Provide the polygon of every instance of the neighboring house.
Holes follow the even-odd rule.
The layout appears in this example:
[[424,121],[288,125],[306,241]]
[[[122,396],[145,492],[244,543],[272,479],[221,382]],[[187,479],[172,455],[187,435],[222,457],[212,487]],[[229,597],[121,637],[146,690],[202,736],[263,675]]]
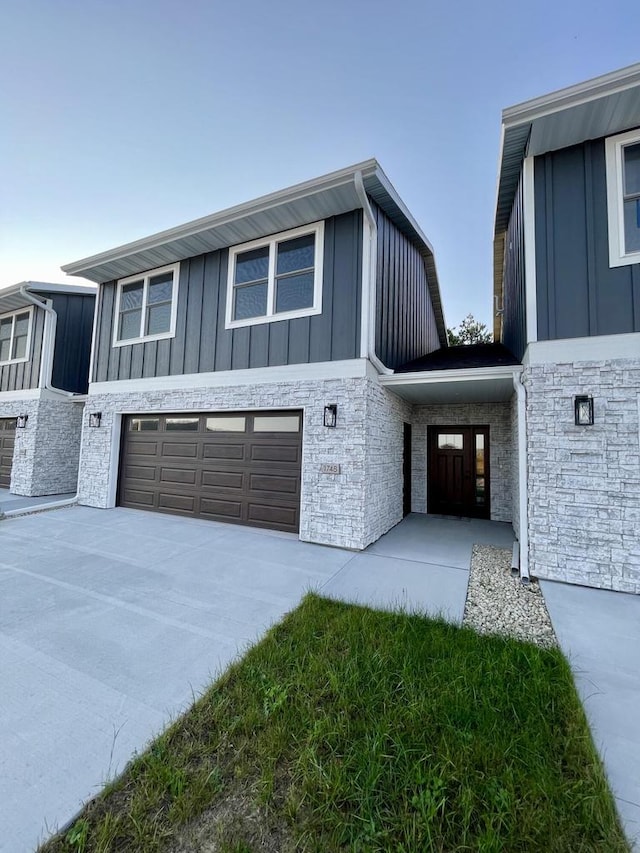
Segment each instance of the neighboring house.
[[88,387],[88,374],[96,287],[30,282],[24,282],[0,291],[0,488],[8,488],[16,495],[35,496],[76,492],[81,432],[82,413]]
[[640,64],[505,110],[495,226],[495,298],[502,310],[496,321],[495,334],[522,362],[527,415],[520,411],[522,477],[527,479],[529,569],[535,576],[640,593]]

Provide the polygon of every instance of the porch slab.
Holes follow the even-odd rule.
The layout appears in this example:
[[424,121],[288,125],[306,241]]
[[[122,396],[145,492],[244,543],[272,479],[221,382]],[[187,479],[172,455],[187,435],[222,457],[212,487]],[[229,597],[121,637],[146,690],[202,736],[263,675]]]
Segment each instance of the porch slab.
[[74,493],[32,497],[23,496],[12,494],[8,489],[0,488],[0,515],[4,514],[8,515],[19,514],[26,512],[34,511],[40,508],[45,508],[51,504],[55,504],[62,501],[69,501],[75,497]]

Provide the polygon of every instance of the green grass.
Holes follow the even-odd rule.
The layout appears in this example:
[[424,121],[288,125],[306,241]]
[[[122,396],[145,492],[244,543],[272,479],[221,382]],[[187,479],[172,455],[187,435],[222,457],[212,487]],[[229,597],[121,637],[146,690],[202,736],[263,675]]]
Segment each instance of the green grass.
[[294,851],[496,851],[628,851],[567,665],[560,652],[493,637],[480,637],[472,631],[415,616],[382,613],[311,596],[252,649],[87,808],[71,830],[40,848],[43,853],[197,850],[203,838],[224,853],[249,853],[253,850]]

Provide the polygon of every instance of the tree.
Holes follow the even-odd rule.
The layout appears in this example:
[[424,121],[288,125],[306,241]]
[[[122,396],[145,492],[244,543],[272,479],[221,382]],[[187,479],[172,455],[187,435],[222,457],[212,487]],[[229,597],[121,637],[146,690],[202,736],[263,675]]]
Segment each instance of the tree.
[[486,324],[476,320],[470,312],[461,322],[458,327],[447,329],[448,341],[450,346],[466,345],[480,343],[491,343],[493,338],[492,334],[488,329]]

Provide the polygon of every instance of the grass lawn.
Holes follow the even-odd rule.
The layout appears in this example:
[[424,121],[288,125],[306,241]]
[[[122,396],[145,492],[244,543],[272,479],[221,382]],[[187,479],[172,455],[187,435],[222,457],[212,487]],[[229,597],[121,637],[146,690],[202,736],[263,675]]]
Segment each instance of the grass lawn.
[[566,662],[558,650],[545,650],[515,641],[477,635],[472,631],[416,616],[388,614],[310,596],[231,669],[85,810],[70,831],[39,848],[44,853],[199,850],[244,853],[251,851],[421,851],[628,851]]

